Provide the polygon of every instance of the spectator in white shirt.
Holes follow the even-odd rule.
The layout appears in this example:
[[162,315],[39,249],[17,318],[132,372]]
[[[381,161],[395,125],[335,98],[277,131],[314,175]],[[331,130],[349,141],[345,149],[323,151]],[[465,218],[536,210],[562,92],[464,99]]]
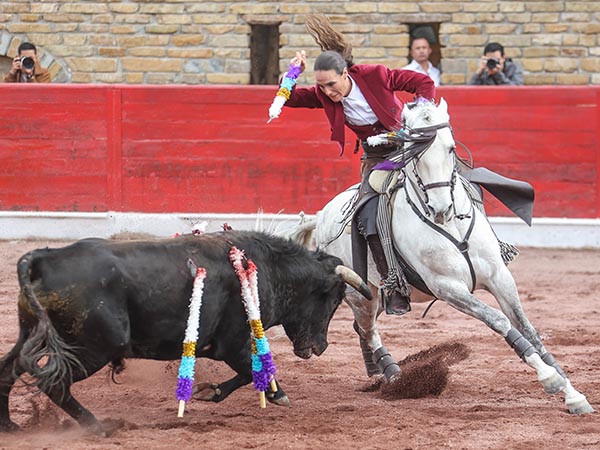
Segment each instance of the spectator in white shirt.
[[402,68],[405,70],[410,70],[424,74],[429,75],[434,82],[435,86],[440,86],[440,70],[434,66],[429,60],[432,50],[430,45],[427,39],[422,37],[417,37],[412,40],[410,48],[410,54],[412,61],[406,66]]

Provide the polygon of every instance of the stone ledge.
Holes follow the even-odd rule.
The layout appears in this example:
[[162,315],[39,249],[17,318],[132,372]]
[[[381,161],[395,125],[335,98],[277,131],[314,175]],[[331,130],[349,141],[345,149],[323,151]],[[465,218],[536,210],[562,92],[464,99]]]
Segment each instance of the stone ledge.
[[279,25],[287,20],[289,16],[278,14],[241,14],[240,16],[243,20],[249,24],[254,25]]

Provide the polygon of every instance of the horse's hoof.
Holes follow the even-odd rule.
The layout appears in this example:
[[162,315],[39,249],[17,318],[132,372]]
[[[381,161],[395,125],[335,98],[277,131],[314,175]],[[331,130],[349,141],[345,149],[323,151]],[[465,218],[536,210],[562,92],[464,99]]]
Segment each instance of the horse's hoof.
[[552,375],[546,377],[539,380],[543,388],[546,393],[551,395],[556,394],[564,390],[566,386],[566,382],[564,378],[554,369]]
[[584,395],[580,393],[580,395],[573,399],[566,400],[566,405],[568,409],[570,414],[586,414],[596,412],[589,403]]
[[[393,384],[398,383],[402,375],[402,371],[400,370],[398,370],[391,374],[389,378],[386,379],[388,384]],[[399,365],[398,368],[399,369]]]

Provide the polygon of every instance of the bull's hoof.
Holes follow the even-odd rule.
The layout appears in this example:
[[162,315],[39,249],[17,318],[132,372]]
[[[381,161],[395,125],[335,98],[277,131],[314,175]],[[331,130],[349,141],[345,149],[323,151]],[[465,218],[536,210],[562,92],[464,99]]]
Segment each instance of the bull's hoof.
[[284,406],[288,407],[291,406],[291,402],[283,390],[279,386],[279,388],[276,392],[268,391],[266,395],[267,400],[271,403],[275,404],[279,406]]
[[88,413],[79,418],[78,422],[80,426],[84,429],[87,434],[93,435],[104,438],[109,436],[102,424],[92,415]]
[[17,424],[10,420],[4,420],[0,421],[0,432],[14,432],[20,430],[20,428]]
[[546,393],[551,395],[556,394],[564,390],[566,386],[566,382],[564,378],[553,368],[553,373],[550,375],[542,379],[538,378],[543,388]]
[[114,419],[108,418],[101,421],[101,425],[106,435],[106,437],[110,437],[114,435],[117,431],[122,430],[126,430],[126,431],[138,429],[138,426],[132,423],[127,422],[121,418]]
[[570,414],[586,414],[595,412],[591,405],[589,403],[584,395],[580,393],[576,398],[567,400],[566,405]]
[[109,435],[99,423],[98,423],[86,427],[86,432],[92,435],[104,438],[108,437]]
[[214,383],[199,383],[193,386],[192,393],[192,397],[196,400],[217,402],[219,399],[222,392],[218,384]]

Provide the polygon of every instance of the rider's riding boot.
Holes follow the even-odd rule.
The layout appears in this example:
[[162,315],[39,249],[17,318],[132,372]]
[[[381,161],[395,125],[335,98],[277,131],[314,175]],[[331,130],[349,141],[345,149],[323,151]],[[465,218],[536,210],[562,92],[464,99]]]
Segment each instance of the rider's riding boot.
[[[380,289],[383,299],[383,303],[387,314],[398,315],[403,315],[411,310],[410,303],[410,297],[404,296],[400,293],[396,287],[390,293],[389,290],[384,288]],[[378,235],[370,235],[367,239],[370,248],[378,271],[384,284],[388,274],[389,270],[382,245]]]

